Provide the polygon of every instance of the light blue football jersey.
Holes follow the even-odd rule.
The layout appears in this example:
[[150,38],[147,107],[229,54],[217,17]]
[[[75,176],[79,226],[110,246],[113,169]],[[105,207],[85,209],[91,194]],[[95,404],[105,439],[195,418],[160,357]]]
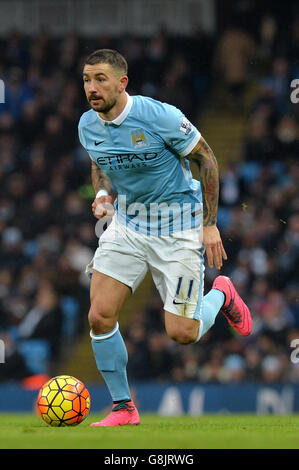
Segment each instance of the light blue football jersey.
[[120,222],[141,233],[155,235],[162,235],[200,226],[202,221],[202,197],[200,183],[192,177],[187,156],[199,141],[201,134],[188,120],[180,110],[173,106],[144,96],[131,96],[127,94],[127,103],[121,114],[112,121],[104,121],[97,112],[91,109],[83,114],[79,122],[79,140],[91,158],[108,177],[117,196],[115,207]]

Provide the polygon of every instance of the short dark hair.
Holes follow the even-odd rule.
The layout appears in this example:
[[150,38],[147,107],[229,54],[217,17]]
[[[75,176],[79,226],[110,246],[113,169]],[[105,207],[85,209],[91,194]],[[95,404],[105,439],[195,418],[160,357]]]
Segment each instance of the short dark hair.
[[110,65],[116,70],[120,72],[124,75],[127,75],[128,71],[128,65],[126,60],[118,51],[111,49],[99,49],[90,54],[85,61],[85,65],[94,65],[100,63],[106,63]]

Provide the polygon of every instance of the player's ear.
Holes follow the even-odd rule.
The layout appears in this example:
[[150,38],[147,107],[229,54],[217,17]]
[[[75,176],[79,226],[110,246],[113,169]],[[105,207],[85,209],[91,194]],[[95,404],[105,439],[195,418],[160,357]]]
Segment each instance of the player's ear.
[[128,77],[125,75],[124,75],[120,77],[120,86],[119,91],[122,92],[125,90],[128,84]]

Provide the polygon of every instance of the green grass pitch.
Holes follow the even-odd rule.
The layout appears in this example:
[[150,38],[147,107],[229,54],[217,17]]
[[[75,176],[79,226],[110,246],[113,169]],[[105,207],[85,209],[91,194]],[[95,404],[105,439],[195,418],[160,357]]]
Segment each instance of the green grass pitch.
[[37,414],[0,414],[0,449],[7,449],[299,449],[299,415],[286,416],[224,415],[205,415],[197,417],[184,416],[180,417],[163,417],[155,415],[141,415],[141,426],[130,426],[110,428],[89,427],[90,423],[101,418],[98,414],[91,414],[78,426],[57,428],[48,426]]

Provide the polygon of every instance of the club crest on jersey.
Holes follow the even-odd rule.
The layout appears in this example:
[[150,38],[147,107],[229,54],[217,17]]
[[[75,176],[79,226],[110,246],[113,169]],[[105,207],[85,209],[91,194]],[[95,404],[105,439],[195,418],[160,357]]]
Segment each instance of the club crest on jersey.
[[186,136],[193,132],[193,129],[191,123],[184,117],[183,117],[181,122],[180,129],[178,129],[186,135]]
[[139,148],[143,147],[147,145],[146,139],[144,135],[144,133],[142,129],[138,129],[138,130],[132,132],[132,140],[134,148]]

